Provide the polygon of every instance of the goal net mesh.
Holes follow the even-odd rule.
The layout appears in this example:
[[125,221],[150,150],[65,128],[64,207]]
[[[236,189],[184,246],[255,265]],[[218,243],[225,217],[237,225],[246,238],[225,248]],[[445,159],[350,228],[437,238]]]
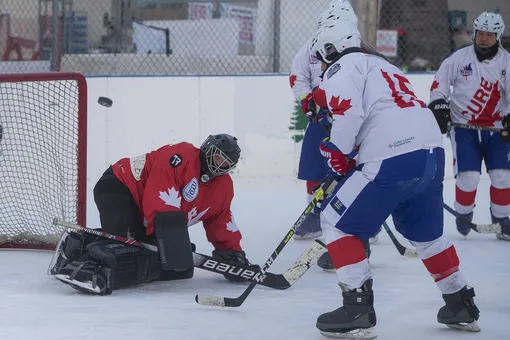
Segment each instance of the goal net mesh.
[[0,75],[0,248],[18,248],[53,249],[63,229],[53,225],[53,218],[85,225],[86,159],[86,81],[80,74],[66,74],[53,73],[49,74]]

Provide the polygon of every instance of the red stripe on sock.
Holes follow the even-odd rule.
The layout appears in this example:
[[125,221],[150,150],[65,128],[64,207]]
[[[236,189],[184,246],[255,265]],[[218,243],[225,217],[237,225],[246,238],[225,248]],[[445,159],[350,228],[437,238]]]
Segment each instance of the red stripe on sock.
[[474,204],[475,202],[476,193],[477,191],[475,190],[471,192],[469,192],[463,191],[456,186],[456,200],[460,205],[465,206],[470,206]]
[[366,257],[362,241],[358,237],[352,236],[345,236],[327,245],[328,251],[335,269],[338,269],[345,266],[354,264],[363,261]]
[[433,278],[435,282],[439,281],[445,278],[458,271],[459,263],[459,259],[456,252],[455,248],[453,245],[448,248],[437,254],[429,258],[422,261],[426,267]]
[[492,203],[498,205],[503,206],[510,205],[510,188],[500,189],[499,189],[492,186],[490,188],[490,199]]
[[320,181],[306,181],[306,183],[307,193],[311,195],[312,193],[313,195],[313,189],[321,183]]

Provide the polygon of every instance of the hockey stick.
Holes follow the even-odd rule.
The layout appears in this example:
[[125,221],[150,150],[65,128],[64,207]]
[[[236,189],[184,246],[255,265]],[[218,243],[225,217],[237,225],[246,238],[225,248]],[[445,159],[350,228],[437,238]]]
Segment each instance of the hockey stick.
[[452,123],[452,127],[457,127],[467,129],[482,131],[496,132],[500,132],[500,133],[505,130],[504,129],[500,129],[495,127],[491,127],[475,126],[467,124],[456,123]]
[[[270,288],[282,290],[290,288],[310,267],[309,263],[314,263],[321,254],[320,250],[324,251],[322,246],[314,244],[308,248],[294,264],[293,266],[281,274],[275,274],[267,272],[259,279],[261,284]],[[217,259],[210,256],[194,252],[193,255],[193,262],[195,267],[219,274],[229,274],[241,277],[249,281],[259,277],[259,272],[255,272],[252,268],[245,266],[234,265]],[[139,247],[145,248],[151,251],[157,252],[158,248],[156,246],[123,237],[110,234],[99,230],[91,229],[67,222],[59,220],[55,218],[52,224],[59,226],[107,238]]]
[[[268,259],[261,269],[260,274],[262,277],[286,245],[291,240],[296,228],[301,225],[306,217],[314,208],[318,202],[325,194],[330,192],[337,184],[336,180],[332,177],[329,177],[324,183],[315,193],[314,196],[303,212]],[[258,283],[259,283],[257,277],[245,290],[241,295],[235,298],[224,297],[200,294],[196,295],[195,300],[198,303],[204,305],[226,307],[240,307],[242,304],[253,290]]]
[[418,254],[415,249],[413,249],[407,248],[400,243],[395,236],[389,227],[389,225],[385,222],[384,221],[383,226],[395,246],[400,254],[403,256],[410,257],[418,257]]
[[445,203],[443,203],[443,208],[454,216],[454,217],[463,219],[463,220],[466,224],[470,226],[471,229],[479,233],[484,234],[497,234],[502,233],[502,226],[499,222],[490,224],[477,224],[473,223],[457,212],[452,208]]

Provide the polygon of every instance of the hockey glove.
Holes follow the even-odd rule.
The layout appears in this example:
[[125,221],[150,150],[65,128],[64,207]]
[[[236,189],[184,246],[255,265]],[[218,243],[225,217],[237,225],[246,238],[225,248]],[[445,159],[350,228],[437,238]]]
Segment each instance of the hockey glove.
[[307,94],[309,95],[304,96],[301,102],[301,108],[303,112],[309,121],[310,122],[321,122],[326,124],[330,124],[327,118],[328,118],[329,112],[327,108],[322,108],[317,105],[314,100],[312,94]]
[[[247,267],[255,272],[255,273],[260,271],[260,266],[255,264],[251,264],[248,260],[244,251],[228,250],[214,250],[212,253],[213,258],[216,258],[223,261],[228,262],[234,265],[243,267]],[[224,274],[224,277],[228,280],[232,282],[244,282],[249,280],[238,275],[232,274],[228,274]]]
[[329,141],[331,139],[328,137],[321,142],[320,147],[320,151],[323,157],[326,158],[328,166],[333,170],[335,174],[339,175],[343,175],[353,169],[356,165],[356,160],[350,159],[339,150],[334,144]]
[[444,99],[438,99],[431,102],[428,107],[433,113],[440,129],[442,134],[444,134],[451,130],[451,116],[449,103]]
[[510,143],[510,114],[507,114],[507,115],[503,117],[502,122],[503,128],[500,134],[500,136],[501,140],[505,143]]
[[313,97],[312,93],[309,93],[309,94],[301,98],[301,108],[303,112],[307,118],[310,122],[314,122],[316,121],[317,111],[317,107],[314,100],[313,101]]

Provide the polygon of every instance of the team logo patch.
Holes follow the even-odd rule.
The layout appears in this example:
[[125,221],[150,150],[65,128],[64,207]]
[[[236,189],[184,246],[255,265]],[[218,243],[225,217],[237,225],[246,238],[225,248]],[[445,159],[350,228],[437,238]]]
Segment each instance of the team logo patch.
[[176,154],[171,157],[169,162],[172,167],[175,168],[176,168],[181,165],[182,161],[182,156],[178,154]]
[[312,54],[310,54],[310,64],[313,65],[318,64],[319,61],[318,60],[316,55]]
[[130,165],[132,173],[132,174],[136,181],[139,181],[146,162],[146,154],[132,158],[130,158]]
[[330,204],[333,209],[334,210],[341,216],[347,209],[347,207],[337,198],[339,197],[335,197],[331,202]]
[[339,64],[333,64],[328,70],[327,76],[328,80],[330,78],[341,69],[341,65]]
[[184,188],[182,192],[183,197],[186,201],[191,202],[196,199],[197,196],[199,191],[199,184],[197,179],[193,178]]
[[460,71],[461,76],[465,77],[467,80],[467,77],[472,75],[473,74],[473,70],[470,62],[469,64],[464,66]]

